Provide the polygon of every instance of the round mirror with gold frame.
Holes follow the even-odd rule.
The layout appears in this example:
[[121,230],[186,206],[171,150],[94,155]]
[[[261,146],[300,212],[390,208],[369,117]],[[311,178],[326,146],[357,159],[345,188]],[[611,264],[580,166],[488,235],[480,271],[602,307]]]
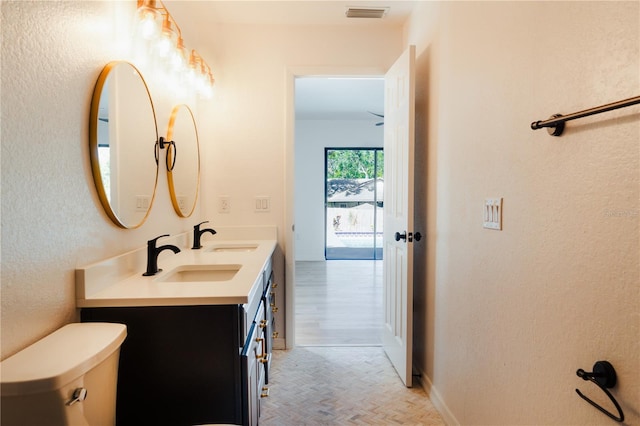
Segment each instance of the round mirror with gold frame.
[[116,61],[107,64],[102,71],[96,83],[91,104],[89,130],[90,156],[94,181],[102,206],[109,217],[118,227],[132,229],[141,226],[147,218],[154,201],[158,175],[158,134],[154,107],[147,85],[138,69],[128,62]]
[[199,141],[196,124],[191,110],[185,103],[174,107],[168,124],[167,137],[169,143],[166,156],[169,190],[175,212],[181,217],[190,217],[195,208],[199,191],[200,163]]

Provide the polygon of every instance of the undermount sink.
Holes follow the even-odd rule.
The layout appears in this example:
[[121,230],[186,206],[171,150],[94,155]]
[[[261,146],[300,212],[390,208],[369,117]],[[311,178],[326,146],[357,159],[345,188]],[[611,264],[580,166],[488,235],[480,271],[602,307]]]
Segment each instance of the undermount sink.
[[258,246],[254,244],[227,244],[223,245],[214,245],[206,251],[217,252],[248,252],[255,251]]
[[214,282],[227,281],[232,279],[240,269],[242,265],[236,264],[217,264],[215,265],[182,265],[177,267],[165,275],[159,278],[158,281],[171,282]]

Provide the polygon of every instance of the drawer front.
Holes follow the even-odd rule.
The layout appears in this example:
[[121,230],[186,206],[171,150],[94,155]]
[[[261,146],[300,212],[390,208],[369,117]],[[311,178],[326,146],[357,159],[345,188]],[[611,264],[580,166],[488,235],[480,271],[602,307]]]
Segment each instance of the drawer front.
[[[252,325],[256,320],[258,313],[259,305],[261,305],[263,292],[258,291],[254,297],[247,303],[239,306],[241,311],[240,318],[242,322],[239,327],[241,332],[240,337],[240,342],[244,342],[246,339]],[[261,286],[263,277],[260,275],[257,279],[260,280],[253,285]]]
[[263,271],[263,291],[265,291],[267,287],[272,280],[273,276],[272,263],[272,259],[270,258],[267,262]]
[[262,319],[264,315],[264,309],[261,304],[256,316],[256,320],[252,323],[248,337],[243,348],[241,356],[243,404],[242,417],[242,421],[243,425],[257,425],[260,414],[260,399],[266,391],[264,388],[265,380],[265,370],[264,365],[267,359],[265,335]]
[[267,358],[264,363],[265,371],[265,379],[266,383],[269,383],[269,372],[271,365],[273,346],[273,341],[275,329],[275,318],[273,314],[273,309],[275,306],[275,293],[270,284],[263,295],[264,317],[263,327],[265,331],[266,346]]

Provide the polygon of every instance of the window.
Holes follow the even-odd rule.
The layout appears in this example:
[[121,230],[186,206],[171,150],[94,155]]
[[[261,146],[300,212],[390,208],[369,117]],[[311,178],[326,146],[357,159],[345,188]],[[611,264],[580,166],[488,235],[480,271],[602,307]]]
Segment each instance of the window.
[[326,148],[325,153],[325,256],[326,260],[343,259],[382,259],[383,205],[383,150],[379,148],[346,149],[334,148]]

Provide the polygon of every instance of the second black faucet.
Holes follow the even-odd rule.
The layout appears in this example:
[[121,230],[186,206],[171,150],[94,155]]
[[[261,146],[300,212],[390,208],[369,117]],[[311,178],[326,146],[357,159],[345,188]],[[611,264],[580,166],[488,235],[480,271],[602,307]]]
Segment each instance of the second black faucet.
[[205,224],[203,223],[208,223],[208,221],[204,221],[194,226],[193,243],[192,249],[198,249],[202,248],[201,241],[201,237],[205,232],[209,232],[213,235],[217,234],[215,230],[211,228],[200,229],[200,225]]

